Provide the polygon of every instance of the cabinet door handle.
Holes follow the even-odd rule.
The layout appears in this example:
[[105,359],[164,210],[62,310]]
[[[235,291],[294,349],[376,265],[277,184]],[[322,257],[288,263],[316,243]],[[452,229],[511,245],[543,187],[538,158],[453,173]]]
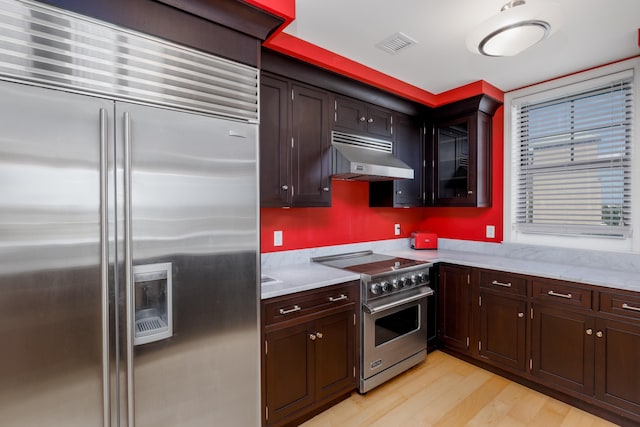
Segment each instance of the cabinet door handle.
[[473,193],[473,191],[472,190],[468,190],[468,195],[472,195]]
[[602,338],[603,337],[603,333],[602,331],[598,331],[597,330],[596,335],[598,338]]
[[372,118],[370,118],[366,121],[369,123],[373,123],[374,121],[374,119]]
[[549,292],[548,290],[548,295],[552,296],[557,297],[568,299],[572,299],[572,295],[570,292],[569,294],[557,293],[552,290],[550,290]]
[[494,280],[491,282],[493,285],[505,287],[509,288],[512,287],[512,283],[510,282],[505,283],[497,281],[498,280]]
[[363,117],[360,117],[359,121],[363,122],[366,121],[366,117],[362,116]]
[[590,336],[593,334],[593,330],[590,328],[586,330],[586,334]]
[[329,187],[323,187],[322,190],[324,192],[329,192]]
[[342,294],[338,297],[336,297],[330,296],[329,299],[330,302],[335,302],[348,299],[347,295],[343,294]]
[[289,186],[288,188],[288,185],[282,185],[281,189],[282,187],[282,191],[283,189],[284,191],[288,190]]
[[286,310],[281,308],[280,310],[279,308],[279,313],[282,315],[284,315],[296,312],[301,310],[301,307],[297,305],[294,305],[293,308]]
[[522,318],[524,317],[524,313],[523,312],[519,312],[518,314],[518,318]]
[[640,308],[638,307],[631,306],[626,303],[623,303],[622,306],[623,309],[640,312]]
[[398,195],[402,195],[402,191],[400,190],[398,190],[397,193]]
[[318,339],[322,339],[323,337],[323,333],[319,332],[318,332],[315,334]]
[[316,336],[315,334],[310,334],[309,337],[310,340],[315,341],[317,337]]

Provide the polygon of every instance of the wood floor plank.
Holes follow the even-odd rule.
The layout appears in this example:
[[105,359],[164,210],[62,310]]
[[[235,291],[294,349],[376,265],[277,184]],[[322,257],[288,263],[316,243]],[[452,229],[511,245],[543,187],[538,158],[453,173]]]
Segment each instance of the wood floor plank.
[[305,423],[302,427],[475,427],[536,427],[614,427],[614,424],[501,377],[441,352],[437,351],[430,354],[425,362],[363,395],[354,392],[350,397]]

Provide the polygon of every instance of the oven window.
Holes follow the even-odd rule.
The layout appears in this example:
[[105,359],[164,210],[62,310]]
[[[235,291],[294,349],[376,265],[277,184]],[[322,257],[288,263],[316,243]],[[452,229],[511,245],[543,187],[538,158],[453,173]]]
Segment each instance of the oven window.
[[405,309],[388,315],[375,320],[375,347],[379,346],[396,338],[400,337],[416,330],[419,328],[419,305],[415,305]]

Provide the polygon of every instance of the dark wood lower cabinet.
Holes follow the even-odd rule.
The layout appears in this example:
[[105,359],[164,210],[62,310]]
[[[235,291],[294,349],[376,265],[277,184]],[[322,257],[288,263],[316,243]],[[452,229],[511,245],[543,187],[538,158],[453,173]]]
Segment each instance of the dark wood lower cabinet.
[[525,315],[526,311],[526,301],[481,290],[480,295],[480,319],[479,354],[481,358],[485,358],[491,363],[518,371],[525,372],[526,366],[526,330],[527,320]]
[[[490,370],[624,426],[640,426],[640,293],[535,277],[442,263],[439,267],[439,343],[441,349]],[[478,351],[465,345],[467,335],[475,342],[477,337]]]
[[595,364],[596,368],[595,395],[600,400],[634,414],[640,419],[640,324],[607,319],[598,319],[596,323],[595,342]]
[[444,264],[439,267],[439,286],[438,290],[439,312],[439,320],[438,325],[440,342],[447,347],[453,349],[464,352],[469,351],[471,324],[471,268]]
[[531,357],[532,361],[531,374],[549,384],[575,391],[588,395],[592,395],[594,390],[594,331],[595,324],[593,316],[568,310],[566,307],[541,304],[534,305],[533,310]]
[[358,281],[346,285],[319,289],[263,301],[264,346],[263,357],[263,379],[264,423],[268,426],[294,425],[312,415],[325,405],[346,396],[356,388],[356,312],[359,290]]

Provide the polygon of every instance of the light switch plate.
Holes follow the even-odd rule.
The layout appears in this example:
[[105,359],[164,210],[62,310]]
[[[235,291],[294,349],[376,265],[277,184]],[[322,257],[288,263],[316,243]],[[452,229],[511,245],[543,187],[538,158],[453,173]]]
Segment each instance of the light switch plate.
[[274,231],[274,246],[282,246],[283,244],[283,232],[280,230],[276,231]]
[[394,234],[397,236],[399,236],[401,231],[400,228],[400,224],[395,224],[394,229]]

